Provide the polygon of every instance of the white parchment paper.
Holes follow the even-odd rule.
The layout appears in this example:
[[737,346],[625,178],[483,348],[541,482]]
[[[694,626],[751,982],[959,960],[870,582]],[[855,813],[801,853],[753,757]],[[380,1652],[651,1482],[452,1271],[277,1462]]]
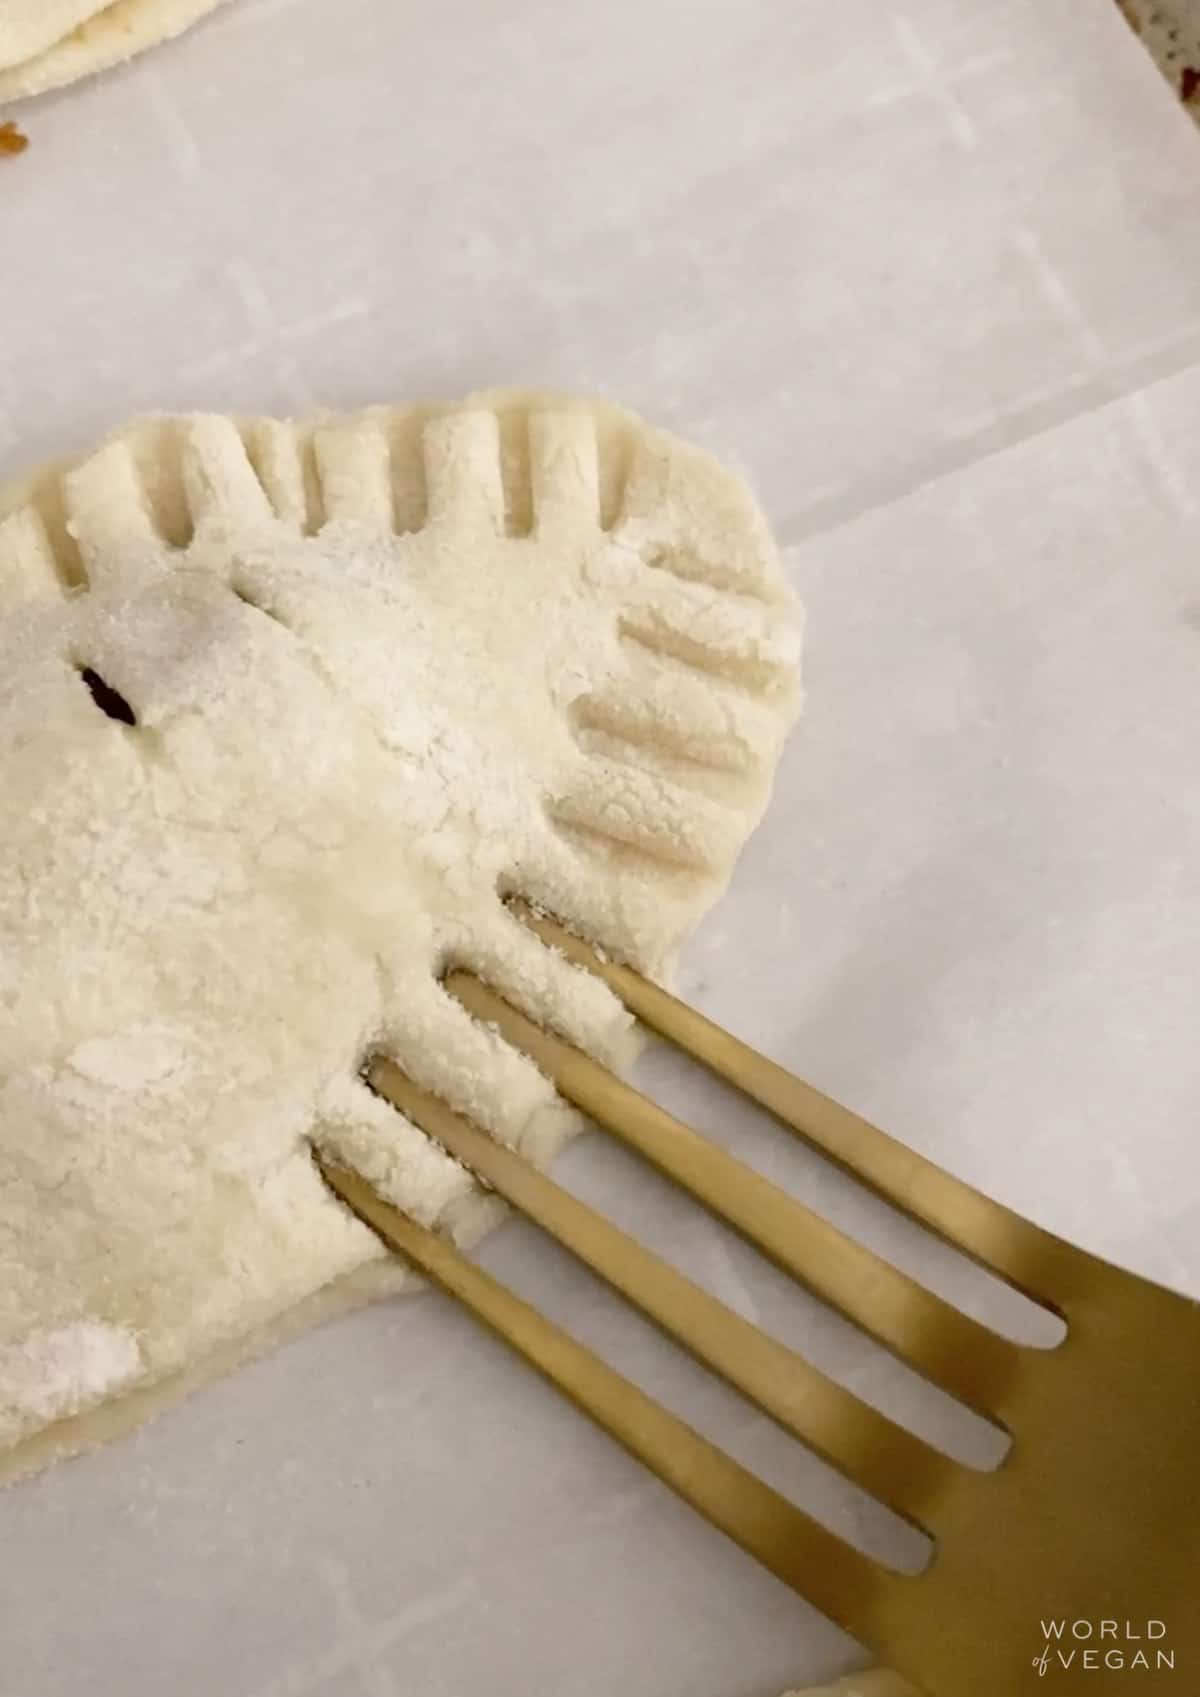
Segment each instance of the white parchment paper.
[[[746,463],[757,480],[810,609],[809,712],[787,755],[773,811],[686,962],[683,989],[710,1013],[936,1158],[1086,1245],[1200,1294],[1200,758],[1200,140],[1108,0],[611,0],[603,8],[520,0],[240,0],[167,49],[19,113],[33,145],[0,167],[0,476],[81,445],[133,411],[200,406],[292,410],[512,383],[596,387]],[[444,1300],[426,1295],[347,1319],[216,1386],[135,1438],[0,1497],[1,1697],[214,1697],[608,1697],[758,1697],[860,1665],[862,1652],[707,1529]],[[870,1396],[948,1442],[977,1443],[938,1398],[883,1362],[620,1152],[595,1136],[568,1153],[561,1174],[726,1297]],[[873,1548],[891,1547],[871,1511],[520,1226],[491,1240],[484,1258],[739,1455]],[[653,1054],[642,1074],[755,1165],[983,1313],[1014,1324],[1023,1317],[742,1107]]]

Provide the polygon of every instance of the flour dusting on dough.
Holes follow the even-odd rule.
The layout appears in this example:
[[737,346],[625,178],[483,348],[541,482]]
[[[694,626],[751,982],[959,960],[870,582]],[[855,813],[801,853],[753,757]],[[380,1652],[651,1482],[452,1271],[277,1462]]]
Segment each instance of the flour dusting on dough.
[[[0,1141],[0,1399],[20,1394],[24,1439],[0,1435],[0,1479],[114,1429],[113,1395],[143,1410],[146,1391],[238,1354],[332,1285],[396,1289],[408,1276],[326,1189],[309,1154],[314,1137],[359,1166],[419,1219],[471,1242],[497,1214],[448,1154],[369,1094],[359,1072],[374,1051],[537,1162],[546,1162],[578,1124],[533,1063],[467,1014],[442,985],[452,967],[475,971],[528,1013],[612,1065],[629,1056],[632,1022],[604,985],[543,945],[504,904],[513,892],[562,915],[613,954],[661,975],[690,928],[723,889],[738,850],[765,807],[779,747],[797,708],[798,621],[771,536],[744,483],[701,452],[601,402],[499,393],[454,406],[383,409],[293,423],[208,416],[142,421],[83,457],[0,495]],[[129,1352],[47,1355],[29,1339],[68,1337],[85,1319]]]

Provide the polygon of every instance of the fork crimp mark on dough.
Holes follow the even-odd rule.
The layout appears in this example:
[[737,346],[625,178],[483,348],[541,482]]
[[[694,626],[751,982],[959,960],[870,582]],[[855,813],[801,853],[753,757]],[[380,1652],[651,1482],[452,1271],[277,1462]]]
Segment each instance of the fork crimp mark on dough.
[[495,414],[482,412],[446,415],[425,425],[424,446],[430,524],[498,536],[503,533],[505,504],[500,461],[500,436]]
[[476,923],[448,940],[442,974],[443,979],[455,970],[465,970],[489,983],[529,1017],[580,1046],[610,1066],[621,1066],[632,1059],[638,1047],[635,1022],[603,980],[568,958],[562,950],[545,944],[515,913],[509,903],[499,898],[486,923]]
[[118,438],[71,470],[62,481],[68,532],[76,543],[87,581],[93,588],[119,575],[127,578],[133,571],[148,569],[160,562],[167,543],[156,527],[130,445]]
[[715,845],[732,844],[737,835],[737,815],[709,798],[626,763],[598,755],[584,761],[576,781],[551,799],[548,808],[556,820],[612,839],[645,855],[685,867],[704,869],[713,857]]
[[278,521],[284,529],[297,535],[311,532],[316,527],[310,520],[310,481],[297,428],[287,421],[263,418],[245,421],[240,428],[248,457],[261,483]]
[[[736,852],[766,806],[778,744],[798,705],[793,608],[778,556],[742,483],[709,458],[602,401],[496,392],[466,401],[281,421],[206,415],[142,420],[79,459],[0,492],[1,791],[6,803],[0,884],[0,1050],[0,1191],[11,1231],[0,1254],[0,1355],[32,1329],[55,1337],[81,1315],[138,1333],[144,1392],[345,1281],[356,1294],[396,1283],[370,1238],[331,1205],[303,1152],[308,1135],[346,1143],[395,1198],[467,1240],[496,1214],[411,1128],[377,1118],[354,1085],[362,1055],[383,1043],[421,1080],[539,1162],[579,1124],[527,1057],[468,1018],[439,985],[448,960],[482,971],[545,1025],[614,1065],[631,1053],[631,1020],[607,988],[517,928],[496,895],[505,878],[650,970],[658,969],[725,885]],[[0,1478],[82,1444],[121,1418],[78,1362],[48,1399],[0,1404]],[[626,615],[687,636],[691,664],[639,647],[624,633]],[[137,711],[137,732],[104,718],[75,667],[88,666]],[[62,1171],[70,1171],[73,1231],[62,1215]],[[106,1244],[104,1285],[95,1285],[93,1242]]]
[[597,586],[621,602],[621,630],[650,648],[687,663],[702,671],[718,673],[755,694],[787,697],[793,691],[799,640],[795,624],[747,595],[717,592],[703,585],[657,573],[637,557],[614,551],[594,561],[589,570]]
[[718,483],[703,474],[708,457],[696,446],[674,439],[666,447],[642,443],[635,448],[625,489],[622,516],[613,533],[616,540],[634,549],[650,567],[661,572],[772,601],[780,599],[775,544],[747,485],[733,473]]
[[592,535],[600,529],[600,469],[599,450],[594,422],[588,414],[580,412],[548,412],[531,416],[529,425],[531,491],[535,531],[540,539],[568,542],[572,538]]
[[194,419],[183,432],[182,475],[184,490],[195,528],[196,539],[203,541],[215,530],[221,537],[251,535],[274,523],[275,514],[234,421],[216,416],[208,416]]
[[373,536],[393,534],[396,528],[392,497],[391,461],[388,441],[380,420],[370,417],[321,427],[314,432],[314,453],[323,491],[326,522],[351,522]]
[[621,643],[622,669],[606,688],[577,698],[574,721],[583,729],[603,730],[634,744],[660,750],[722,772],[741,774],[769,760],[778,743],[777,724],[769,709],[748,692],[713,675],[698,676],[696,669],[669,655],[658,653],[628,638]]
[[16,607],[22,601],[38,599],[61,600],[66,588],[45,522],[40,514],[30,506],[18,509],[0,522],[0,611]]

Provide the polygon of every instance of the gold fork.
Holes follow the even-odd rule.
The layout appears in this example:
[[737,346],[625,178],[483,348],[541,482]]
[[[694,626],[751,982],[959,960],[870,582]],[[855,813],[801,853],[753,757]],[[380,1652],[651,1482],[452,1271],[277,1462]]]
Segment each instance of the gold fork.
[[1067,1694],[1123,1690],[1148,1669],[1182,1673],[1180,1692],[1200,1690],[1200,1305],[1082,1251],[972,1189],[771,1062],[629,968],[609,962],[547,917],[517,909],[544,941],[603,979],[641,1021],[761,1105],[877,1193],[1067,1323],[1066,1339],[1053,1350],[1024,1347],[987,1329],[829,1224],[564,1041],[530,1021],[474,976],[453,972],[447,990],[535,1061],[565,1097],[675,1181],[802,1284],[934,1383],[1012,1434],[1002,1465],[987,1473],[961,1465],[856,1397],[697,1286],[381,1058],[370,1065],[369,1083],[473,1172],[800,1440],[934,1540],[934,1557],[922,1574],[901,1573],[872,1560],[796,1507],[435,1235],[381,1199],[355,1172],[317,1155],[335,1192],[389,1244],[467,1306],[713,1524],[931,1697],[1011,1697],[1036,1690]]

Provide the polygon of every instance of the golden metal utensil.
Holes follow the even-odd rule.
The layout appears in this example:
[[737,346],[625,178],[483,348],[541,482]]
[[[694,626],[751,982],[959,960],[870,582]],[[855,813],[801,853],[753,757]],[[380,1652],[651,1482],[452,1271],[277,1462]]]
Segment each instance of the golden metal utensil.
[[456,971],[446,989],[535,1061],[565,1097],[685,1189],[810,1290],[936,1384],[1010,1432],[1013,1444],[1000,1467],[986,1473],[953,1460],[823,1376],[800,1356],[765,1335],[380,1058],[368,1071],[370,1084],[500,1194],[798,1438],[934,1539],[934,1557],[922,1574],[899,1573],[866,1556],[792,1504],[439,1238],[380,1199],[360,1176],[318,1155],[327,1182],[382,1238],[473,1311],[703,1515],[930,1697],[1025,1697],[1144,1690],[1147,1675],[1178,1682],[1157,1689],[1200,1692],[1200,1305],[1074,1247],[964,1184],[800,1081],[630,969],[607,961],[552,920],[517,909],[543,940],[603,979],[641,1021],[750,1097],[884,1198],[1067,1322],[1065,1341],[1052,1350],[1021,1346],[994,1333],[845,1235],[561,1039],[534,1024],[475,977]]

